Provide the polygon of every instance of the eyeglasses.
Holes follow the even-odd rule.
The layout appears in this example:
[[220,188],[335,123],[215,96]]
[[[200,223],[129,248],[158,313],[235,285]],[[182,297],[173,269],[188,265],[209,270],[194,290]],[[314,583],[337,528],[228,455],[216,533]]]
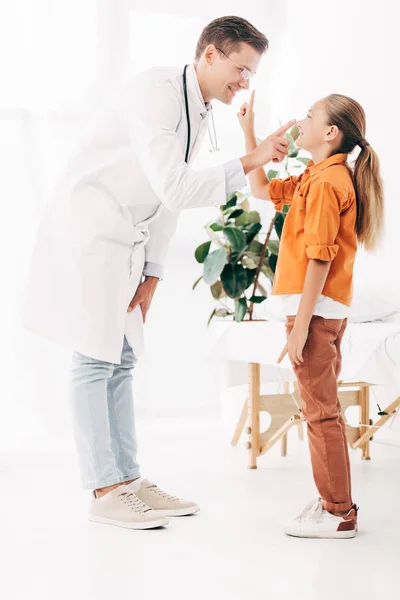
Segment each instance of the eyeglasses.
[[223,51],[219,48],[215,48],[220,52],[234,64],[237,68],[241,70],[240,75],[243,79],[248,80],[252,79],[255,75],[251,73],[248,69],[241,66],[236,63]]

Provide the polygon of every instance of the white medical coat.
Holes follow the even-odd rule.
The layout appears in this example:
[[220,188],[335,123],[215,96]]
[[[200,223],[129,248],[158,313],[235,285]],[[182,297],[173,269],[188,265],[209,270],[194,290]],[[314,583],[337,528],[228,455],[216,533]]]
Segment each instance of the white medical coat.
[[[126,310],[144,274],[151,274],[151,268],[162,265],[181,209],[224,204],[227,191],[226,164],[196,171],[190,166],[199,149],[208,124],[210,105],[205,106],[193,64],[186,70],[191,129],[191,140],[188,164],[184,160],[187,138],[187,126],[183,90],[183,68],[153,68],[130,79],[95,116],[55,187],[42,218],[33,255],[26,300],[25,324],[27,329],[76,351],[96,359],[119,364],[125,334],[137,357],[143,352],[143,324],[140,306],[130,313]],[[241,163],[233,163],[234,189],[240,189],[246,182]]]

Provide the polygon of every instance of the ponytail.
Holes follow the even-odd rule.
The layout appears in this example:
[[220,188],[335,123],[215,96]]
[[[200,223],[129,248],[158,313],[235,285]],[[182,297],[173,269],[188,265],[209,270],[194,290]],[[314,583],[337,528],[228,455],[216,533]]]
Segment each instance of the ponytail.
[[356,231],[358,241],[368,252],[376,249],[383,235],[384,225],[384,211],[383,184],[381,176],[378,156],[364,137],[366,125],[365,113],[360,104],[351,98],[337,94],[332,94],[324,99],[327,115],[328,123],[336,125],[343,135],[342,142],[337,152],[350,154],[358,144],[361,150],[354,164],[353,179],[356,195],[357,208]]
[[384,221],[383,186],[382,180],[380,174],[379,159],[376,153],[367,142],[362,148],[355,162],[354,169],[354,185],[356,193],[357,205],[357,209],[356,232],[359,243],[368,251],[376,249],[383,235]]

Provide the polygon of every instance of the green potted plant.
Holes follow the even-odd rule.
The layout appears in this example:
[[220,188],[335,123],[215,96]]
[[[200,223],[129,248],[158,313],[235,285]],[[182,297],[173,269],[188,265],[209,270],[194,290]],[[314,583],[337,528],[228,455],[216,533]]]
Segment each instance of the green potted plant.
[[[285,206],[281,212],[277,211],[264,233],[259,212],[250,210],[250,193],[245,191],[228,195],[225,204],[219,207],[219,215],[204,227],[209,239],[196,248],[195,257],[198,263],[203,265],[203,272],[193,285],[194,290],[202,280],[210,287],[211,294],[217,303],[208,320],[208,325],[214,317],[224,318],[233,316],[235,321],[254,320],[254,305],[262,303],[267,297],[267,292],[260,279],[262,275],[273,281],[279,250],[279,244],[284,222],[289,206]],[[271,170],[267,173],[268,179],[279,177],[283,179],[293,174],[298,174],[300,168],[308,164],[309,159],[301,154],[294,142],[299,133],[296,125],[286,135],[290,142],[287,158],[282,163],[283,168],[279,171]]]

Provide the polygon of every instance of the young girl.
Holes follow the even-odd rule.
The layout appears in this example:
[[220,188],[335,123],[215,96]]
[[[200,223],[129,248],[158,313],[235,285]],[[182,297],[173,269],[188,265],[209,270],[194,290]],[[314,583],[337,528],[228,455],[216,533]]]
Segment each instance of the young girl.
[[[346,538],[355,537],[358,507],[352,501],[350,469],[345,427],[337,394],[337,382],[341,367],[340,345],[346,327],[348,310],[351,303],[353,268],[358,243],[370,251],[376,247],[383,230],[383,195],[377,155],[365,138],[366,121],[363,109],[356,101],[343,95],[333,94],[313,104],[306,118],[298,122],[299,136],[295,144],[312,154],[312,160],[302,175],[268,181],[263,168],[249,174],[253,197],[272,201],[278,211],[286,204],[291,205],[284,224],[272,293],[282,296],[286,317],[287,343],[277,362],[288,353],[298,381],[302,402],[302,412],[307,424],[313,476],[321,498],[312,502],[295,518],[288,522],[285,532],[296,537]],[[257,147],[254,130],[253,93],[250,101],[242,106],[238,117],[245,135],[247,153]],[[361,149],[353,170],[347,163],[348,155],[358,145]]]

